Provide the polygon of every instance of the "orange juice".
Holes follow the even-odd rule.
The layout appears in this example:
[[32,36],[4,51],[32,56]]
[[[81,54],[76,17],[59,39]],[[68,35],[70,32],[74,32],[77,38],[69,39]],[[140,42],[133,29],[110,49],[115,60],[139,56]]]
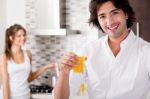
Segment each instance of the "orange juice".
[[85,61],[85,57],[84,56],[80,56],[78,57],[79,63],[74,69],[73,67],[73,70],[74,72],[79,73],[83,73],[84,69]]
[[85,90],[85,84],[83,83],[81,83],[80,88],[81,93],[83,94]]

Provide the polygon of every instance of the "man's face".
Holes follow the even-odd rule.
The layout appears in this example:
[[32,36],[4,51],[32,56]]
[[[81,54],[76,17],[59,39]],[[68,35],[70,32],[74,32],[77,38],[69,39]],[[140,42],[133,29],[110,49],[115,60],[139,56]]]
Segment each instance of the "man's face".
[[109,1],[104,3],[99,7],[98,11],[97,9],[98,20],[101,27],[105,33],[108,33],[109,37],[112,38],[117,38],[121,37],[122,34],[126,33],[127,29],[127,18],[128,18],[127,14],[124,13],[123,10],[117,8],[112,4],[113,3]]

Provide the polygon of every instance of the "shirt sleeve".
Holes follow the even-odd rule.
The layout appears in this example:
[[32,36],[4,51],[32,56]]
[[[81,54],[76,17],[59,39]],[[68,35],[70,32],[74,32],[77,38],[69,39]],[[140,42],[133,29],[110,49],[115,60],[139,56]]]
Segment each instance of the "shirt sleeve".
[[150,43],[148,43],[148,47],[147,45],[145,53],[146,59],[146,64],[149,75],[150,77]]

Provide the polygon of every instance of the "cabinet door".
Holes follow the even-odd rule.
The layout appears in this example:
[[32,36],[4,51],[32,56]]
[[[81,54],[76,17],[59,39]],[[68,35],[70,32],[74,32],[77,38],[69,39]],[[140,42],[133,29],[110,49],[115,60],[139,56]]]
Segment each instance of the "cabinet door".
[[[133,8],[133,9],[135,12],[137,20],[138,23],[139,21],[139,36],[143,38],[145,40],[150,42],[150,8],[149,10],[150,6],[150,0],[129,0],[130,3]],[[136,21],[133,27],[132,27],[134,32],[136,32]]]

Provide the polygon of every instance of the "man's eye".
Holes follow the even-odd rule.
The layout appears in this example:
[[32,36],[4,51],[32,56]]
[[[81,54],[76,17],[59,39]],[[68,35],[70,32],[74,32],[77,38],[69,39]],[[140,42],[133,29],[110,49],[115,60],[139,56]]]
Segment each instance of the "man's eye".
[[116,11],[114,12],[112,13],[114,14],[118,14],[120,12]]
[[99,19],[104,19],[106,17],[104,16],[99,16]]

